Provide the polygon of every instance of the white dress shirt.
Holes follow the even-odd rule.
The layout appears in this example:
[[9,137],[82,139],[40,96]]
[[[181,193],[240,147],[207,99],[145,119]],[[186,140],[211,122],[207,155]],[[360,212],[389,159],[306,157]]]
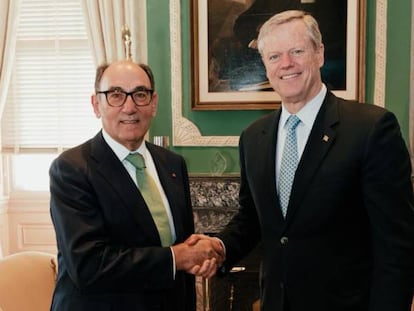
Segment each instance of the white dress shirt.
[[[311,100],[307,103],[300,109],[296,115],[301,121],[296,129],[298,149],[298,156],[299,162],[302,155],[310,133],[317,115],[319,111],[327,92],[327,87],[323,84],[321,89],[319,93]],[[285,126],[287,120],[291,114],[287,111],[282,101],[282,109],[279,123],[278,132],[276,151],[276,181],[277,189],[279,189],[279,177],[281,162],[286,135],[286,131]]]
[[138,186],[136,178],[136,169],[126,158],[130,153],[134,153],[138,152],[144,157],[146,168],[148,172],[154,180],[160,193],[163,202],[166,209],[166,212],[168,217],[171,230],[171,233],[173,244],[176,239],[175,229],[172,215],[168,200],[162,187],[157,173],[153,159],[144,142],[141,145],[137,150],[131,151],[116,141],[103,129],[102,131],[104,140],[105,140],[127,170],[134,182]]

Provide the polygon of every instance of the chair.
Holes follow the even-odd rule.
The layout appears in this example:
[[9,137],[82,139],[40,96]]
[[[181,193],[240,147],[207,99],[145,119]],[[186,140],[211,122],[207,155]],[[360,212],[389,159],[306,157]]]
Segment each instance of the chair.
[[0,310],[5,311],[49,311],[56,278],[57,264],[55,256],[47,253],[30,251],[19,252],[0,259]]

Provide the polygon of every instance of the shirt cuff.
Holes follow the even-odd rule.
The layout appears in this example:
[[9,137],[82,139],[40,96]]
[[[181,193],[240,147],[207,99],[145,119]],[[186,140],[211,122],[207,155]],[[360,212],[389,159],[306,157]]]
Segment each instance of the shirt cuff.
[[176,272],[175,256],[173,251],[171,246],[170,249],[172,255],[173,265],[172,264],[173,270],[173,280],[175,280]]

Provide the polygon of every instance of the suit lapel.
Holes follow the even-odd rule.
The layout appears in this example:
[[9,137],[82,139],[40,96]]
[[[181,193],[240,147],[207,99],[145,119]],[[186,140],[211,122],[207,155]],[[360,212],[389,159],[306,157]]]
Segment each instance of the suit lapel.
[[[91,157],[96,161],[98,173],[106,180],[111,189],[102,189],[102,191],[113,191],[115,195],[119,196],[120,206],[125,206],[131,214],[131,217],[137,222],[139,227],[146,229],[147,239],[153,244],[160,244],[160,241],[157,228],[142,196],[125,168],[108,145],[104,140],[101,133],[95,136],[92,142]],[[117,206],[112,207],[117,209]]]
[[287,215],[287,220],[291,219],[299,206],[310,185],[313,178],[322,164],[324,158],[334,142],[336,134],[334,127],[339,121],[336,98],[332,93],[328,92],[317,116],[298,166],[292,188],[290,200]]
[[268,194],[266,199],[270,200],[269,205],[275,207],[274,213],[281,223],[284,219],[281,210],[277,193],[276,178],[276,154],[277,136],[279,122],[281,113],[281,109],[278,109],[267,117],[267,122],[265,122],[257,136],[257,144],[254,148],[256,155],[264,155],[264,159],[256,159],[255,164],[255,171],[258,175],[256,180],[260,181],[260,188],[265,190],[262,192]]

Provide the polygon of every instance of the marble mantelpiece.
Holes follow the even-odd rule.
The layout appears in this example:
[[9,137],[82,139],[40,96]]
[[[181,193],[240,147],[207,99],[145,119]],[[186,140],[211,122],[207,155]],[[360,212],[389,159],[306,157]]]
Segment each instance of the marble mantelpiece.
[[196,233],[214,233],[220,231],[228,222],[238,209],[239,180],[239,176],[190,176],[190,190],[194,213],[195,229]]

